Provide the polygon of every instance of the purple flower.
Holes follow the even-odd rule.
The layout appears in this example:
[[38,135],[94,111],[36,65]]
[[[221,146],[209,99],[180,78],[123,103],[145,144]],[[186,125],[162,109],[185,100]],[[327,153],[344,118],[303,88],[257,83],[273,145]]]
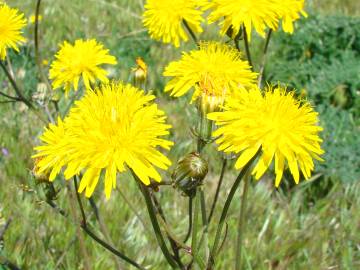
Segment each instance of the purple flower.
[[1,151],[4,156],[8,156],[9,154],[9,152],[7,148],[3,147],[2,146]]

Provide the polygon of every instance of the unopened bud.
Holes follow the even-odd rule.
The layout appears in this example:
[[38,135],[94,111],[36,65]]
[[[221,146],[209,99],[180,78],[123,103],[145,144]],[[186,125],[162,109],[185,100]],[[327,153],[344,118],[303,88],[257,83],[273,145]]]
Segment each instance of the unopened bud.
[[141,57],[137,57],[136,60],[137,67],[133,68],[132,70],[134,73],[134,84],[139,87],[143,88],[147,78],[147,66],[143,59]]
[[172,176],[176,187],[183,191],[185,195],[190,196],[195,195],[196,187],[202,184],[202,182],[206,175],[208,171],[208,165],[206,161],[197,153],[194,152],[187,155],[183,158],[179,160],[175,171]]

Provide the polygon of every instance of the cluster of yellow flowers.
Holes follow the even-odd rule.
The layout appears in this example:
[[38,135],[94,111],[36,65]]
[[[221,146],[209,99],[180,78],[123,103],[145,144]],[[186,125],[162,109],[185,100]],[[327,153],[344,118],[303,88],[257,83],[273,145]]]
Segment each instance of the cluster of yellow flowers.
[[[35,148],[38,173],[47,173],[51,182],[65,166],[65,179],[84,173],[78,192],[85,191],[85,196],[91,196],[101,176],[104,172],[105,192],[107,198],[116,184],[116,174],[130,168],[144,184],[149,185],[151,180],[162,181],[155,167],[167,170],[172,163],[158,148],[170,149],[172,143],[162,137],[168,135],[171,127],[165,123],[166,117],[153,101],[155,97],[135,87],[118,82],[109,82],[107,72],[100,66],[104,64],[115,65],[117,61],[103,45],[93,40],[75,40],[74,45],[64,41],[50,68],[50,77],[54,89],[64,87],[66,94],[72,87],[76,92],[81,78],[87,91],[76,103],[64,120],[58,119],[57,124],[50,124],[40,138],[44,144]],[[189,52],[184,52],[180,60],[172,62],[166,67],[163,75],[171,78],[164,90],[174,96],[179,97],[194,89],[192,101],[202,99],[216,103],[215,109],[206,116],[219,127],[213,134],[219,146],[219,151],[239,153],[235,168],[241,170],[261,148],[261,154],[252,172],[258,180],[274,161],[276,174],[275,185],[279,186],[286,164],[298,184],[301,172],[306,179],[310,178],[314,166],[313,159],[321,160],[322,151],[317,114],[308,101],[298,101],[293,93],[280,86],[273,87],[269,86],[262,91],[256,85],[258,74],[252,71],[248,62],[242,59],[241,53],[230,46],[211,41],[200,42],[198,48]],[[243,25],[250,39],[252,27],[263,37],[267,28],[277,31],[280,21],[285,32],[293,32],[293,23],[303,13],[304,0],[148,0],[145,9],[143,23],[147,27],[152,38],[179,46],[181,41],[189,40],[186,28],[193,33],[202,33],[203,12],[210,10],[209,23],[219,21],[222,35],[230,29],[235,37]],[[0,7],[0,59],[5,59],[7,47],[18,50],[17,44],[21,44],[25,40],[21,35],[21,29],[25,24],[24,15],[2,3]],[[143,74],[147,74],[147,68],[144,62],[137,60]],[[96,88],[92,85],[98,79],[102,84]]]
[[203,17],[206,11],[211,10],[208,19],[208,23],[219,22],[221,29],[220,34],[225,35],[230,29],[232,32],[232,36],[236,36],[239,32],[242,25],[246,27],[248,38],[250,39],[253,26],[258,34],[264,37],[266,28],[277,30],[281,20],[284,32],[293,33],[293,22],[300,18],[300,14],[307,16],[304,10],[304,0],[204,0],[148,0],[145,9],[143,20],[144,24],[149,30],[151,37],[157,40],[161,40],[165,43],[172,43],[178,48],[181,40],[187,41],[188,39],[185,28],[188,27],[193,32],[198,33],[202,32],[201,22],[206,21]]

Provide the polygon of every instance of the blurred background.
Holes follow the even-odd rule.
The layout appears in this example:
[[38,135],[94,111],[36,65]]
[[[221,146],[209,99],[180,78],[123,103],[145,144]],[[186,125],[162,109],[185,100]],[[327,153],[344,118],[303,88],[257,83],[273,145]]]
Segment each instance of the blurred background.
[[[319,113],[321,124],[325,129],[322,133],[325,162],[316,164],[316,169],[311,180],[294,186],[290,174],[286,174],[279,190],[272,187],[273,175],[269,172],[262,181],[252,183],[250,194],[248,229],[245,241],[245,261],[248,269],[360,269],[360,84],[360,1],[346,0],[308,0],[306,6],[309,17],[298,21],[293,36],[277,31],[271,39],[265,74],[267,82],[283,82],[301,97],[309,99]],[[24,269],[130,269],[126,264],[122,266],[106,251],[84,235],[74,223],[64,218],[45,202],[49,196],[66,212],[72,211],[72,186],[60,181],[55,181],[55,191],[32,177],[32,149],[45,126],[31,111],[18,103],[0,104],[0,107],[0,269],[7,269],[1,263],[7,260]],[[174,100],[162,91],[167,80],[162,77],[163,68],[171,61],[180,57],[182,50],[194,49],[194,45],[190,42],[179,49],[151,40],[141,24],[144,0],[42,0],[40,27],[40,50],[46,71],[63,41],[73,42],[79,38],[95,38],[103,43],[118,60],[118,65],[109,69],[112,78],[131,82],[136,57],[143,57],[149,68],[148,88],[153,90],[162,109],[166,111],[173,126],[171,137],[176,143],[169,155],[174,164],[181,156],[194,150],[196,146],[189,130],[196,121],[194,106],[189,106],[189,97]],[[118,177],[118,190],[106,202],[100,185],[93,198],[98,205],[103,222],[107,227],[107,235],[119,249],[151,269],[167,269],[160,251],[156,249],[155,238],[142,202],[135,185],[126,174]],[[28,41],[19,54],[9,52],[16,79],[28,96],[41,104],[44,92],[34,59],[34,24],[30,23],[24,32]],[[157,195],[169,217],[176,233],[182,237],[187,232],[187,199],[170,188],[161,188]],[[228,238],[215,269],[231,269],[234,256],[232,239],[236,239],[237,219],[240,206],[240,193],[230,209]],[[213,144],[205,148],[211,168],[205,182],[209,201],[213,197],[221,168],[221,157]],[[230,160],[215,216],[216,220],[235,176]],[[7,0],[10,6],[19,8],[28,18],[35,13],[36,0]],[[260,37],[253,37],[251,47],[254,63],[259,63],[264,42]],[[218,36],[217,25],[209,25],[199,39],[229,41]],[[0,87],[6,91],[13,91],[4,74],[0,72]],[[95,229],[99,227],[88,203],[89,220]],[[59,99],[60,108],[68,101]]]

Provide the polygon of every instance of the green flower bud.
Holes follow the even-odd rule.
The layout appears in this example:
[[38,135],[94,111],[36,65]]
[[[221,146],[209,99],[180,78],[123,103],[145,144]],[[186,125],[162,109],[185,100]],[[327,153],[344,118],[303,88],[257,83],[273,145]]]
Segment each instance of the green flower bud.
[[197,153],[194,152],[187,155],[183,158],[179,160],[176,168],[172,176],[176,187],[183,191],[184,195],[191,197],[195,195],[196,187],[202,184],[202,182],[206,175],[208,171],[208,165],[206,161]]

